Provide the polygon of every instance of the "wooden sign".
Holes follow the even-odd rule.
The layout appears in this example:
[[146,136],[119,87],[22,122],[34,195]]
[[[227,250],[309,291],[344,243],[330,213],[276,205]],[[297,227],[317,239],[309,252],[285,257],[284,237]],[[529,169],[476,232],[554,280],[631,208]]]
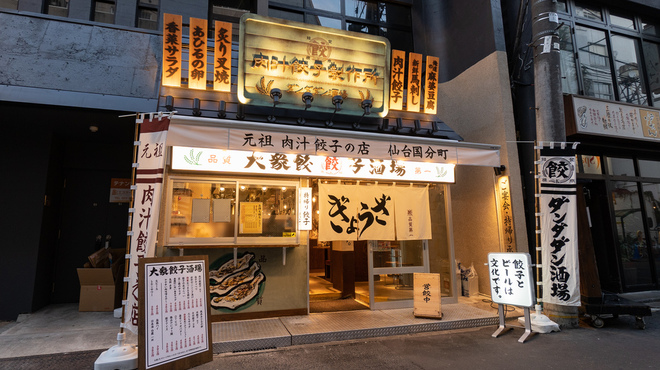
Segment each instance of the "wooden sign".
[[406,52],[404,51],[392,49],[391,75],[390,98],[390,103],[389,108],[393,110],[402,110],[403,104],[404,86],[405,74]]
[[213,360],[213,353],[210,314],[210,303],[208,255],[152,258],[142,258],[138,260],[139,278],[139,293],[138,369],[164,369],[171,370],[188,369]]
[[178,87],[181,85],[181,70],[182,60],[181,56],[182,44],[182,16],[164,13],[163,18],[163,55],[162,78],[162,85]]
[[407,107],[407,111],[416,112],[420,112],[421,96],[421,88],[422,68],[422,54],[410,53],[409,56],[408,76]]
[[214,81],[213,85],[215,91],[222,91],[229,92],[231,89],[231,59],[232,37],[232,24],[228,22],[215,21],[215,30],[214,34],[215,38],[214,55]]
[[190,17],[189,36],[189,65],[188,88],[195,89],[206,90],[206,84],[207,78],[206,74],[207,68],[207,40],[208,36],[207,31],[207,22],[205,19],[201,19]]
[[439,57],[426,56],[425,93],[424,113],[429,114],[437,114],[437,89],[438,79]]
[[442,318],[441,307],[441,293],[440,274],[436,273],[414,273],[414,280],[413,284],[414,288],[414,310],[413,312],[415,317],[435,318],[440,319]]

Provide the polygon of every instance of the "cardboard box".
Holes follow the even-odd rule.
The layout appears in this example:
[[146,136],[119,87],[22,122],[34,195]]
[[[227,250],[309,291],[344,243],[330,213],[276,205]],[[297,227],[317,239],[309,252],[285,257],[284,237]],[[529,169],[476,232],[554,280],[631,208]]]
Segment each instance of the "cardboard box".
[[115,281],[111,268],[77,268],[81,288],[79,304],[79,311],[113,311],[115,307]]

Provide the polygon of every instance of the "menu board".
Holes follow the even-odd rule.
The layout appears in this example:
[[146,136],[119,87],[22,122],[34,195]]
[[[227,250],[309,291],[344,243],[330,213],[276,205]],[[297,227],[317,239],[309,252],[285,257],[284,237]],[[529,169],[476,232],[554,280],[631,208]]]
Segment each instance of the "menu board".
[[181,256],[179,257],[143,258],[139,259],[139,343],[138,348],[139,352],[138,363],[140,369],[186,369],[212,361],[212,341],[210,319],[208,256]]

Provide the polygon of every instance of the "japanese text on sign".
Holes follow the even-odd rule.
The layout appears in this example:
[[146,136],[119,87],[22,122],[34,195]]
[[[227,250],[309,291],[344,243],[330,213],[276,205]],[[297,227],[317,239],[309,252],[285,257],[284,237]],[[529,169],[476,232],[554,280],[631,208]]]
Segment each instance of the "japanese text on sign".
[[488,253],[488,261],[489,275],[491,290],[491,297],[493,302],[499,304],[509,304],[522,307],[532,307],[535,303],[533,279],[531,268],[531,260],[528,253]]
[[144,263],[145,287],[145,307],[146,369],[209,350],[209,346],[207,310],[208,300],[206,287],[208,283],[205,277],[205,270],[204,261],[187,261],[183,262]]

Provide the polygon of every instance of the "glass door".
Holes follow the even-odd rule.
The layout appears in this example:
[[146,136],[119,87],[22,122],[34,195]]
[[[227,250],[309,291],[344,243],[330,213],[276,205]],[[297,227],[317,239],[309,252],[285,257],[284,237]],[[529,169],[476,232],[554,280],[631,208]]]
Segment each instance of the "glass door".
[[413,273],[420,272],[429,272],[429,263],[428,244],[426,240],[415,240],[411,241],[369,241],[368,246],[369,281],[369,304],[372,309],[402,308],[413,307]]

